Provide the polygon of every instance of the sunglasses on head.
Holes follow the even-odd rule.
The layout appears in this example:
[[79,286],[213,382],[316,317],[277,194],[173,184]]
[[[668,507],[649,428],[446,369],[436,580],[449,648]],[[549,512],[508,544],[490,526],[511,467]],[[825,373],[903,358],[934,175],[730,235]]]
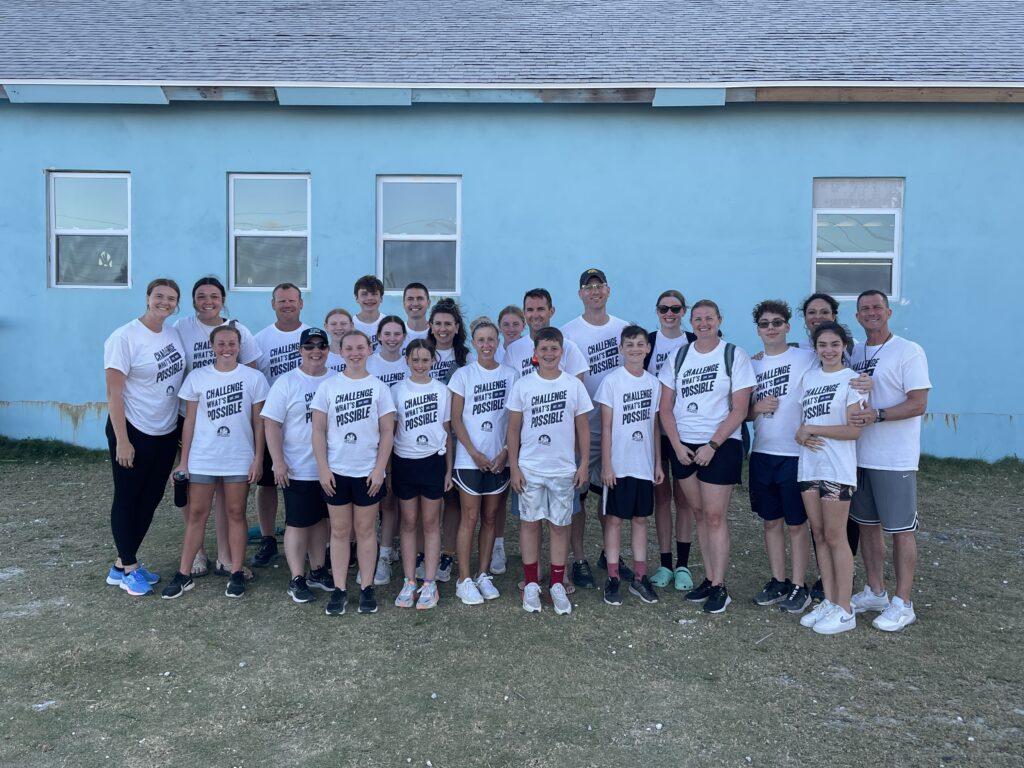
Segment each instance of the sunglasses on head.
[[322,342],[308,342],[302,345],[302,349],[307,351],[311,351],[315,349],[324,350],[328,348],[328,343]]
[[663,315],[669,313],[676,314],[680,314],[684,308],[680,305],[658,305],[657,308],[658,313]]
[[778,328],[785,325],[786,321],[777,318],[770,321],[766,320],[762,320],[757,322],[757,327],[761,329],[765,329],[769,327]]

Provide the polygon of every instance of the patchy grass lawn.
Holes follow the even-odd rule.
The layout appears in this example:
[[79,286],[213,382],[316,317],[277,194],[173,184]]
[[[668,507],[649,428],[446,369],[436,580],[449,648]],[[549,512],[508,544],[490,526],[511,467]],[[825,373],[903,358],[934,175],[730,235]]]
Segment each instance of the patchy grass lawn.
[[[1024,543],[1021,464],[926,460],[920,478],[922,528],[916,600],[918,624],[894,636],[878,632],[863,620],[855,632],[827,639],[799,627],[794,618],[749,602],[768,575],[759,526],[740,487],[732,502],[733,560],[729,582],[734,601],[724,616],[709,617],[668,588],[657,605],[645,606],[629,596],[618,610],[603,604],[598,591],[577,593],[571,617],[524,614],[514,584],[520,577],[513,522],[509,527],[510,572],[494,580],[503,598],[469,609],[454,598],[454,581],[442,586],[442,603],[432,612],[399,611],[391,605],[400,581],[379,589],[380,614],[325,617],[323,595],[314,605],[295,605],[285,594],[288,575],[283,563],[260,574],[242,601],[223,598],[223,581],[210,575],[180,600],[138,599],[102,582],[113,555],[108,522],[110,479],[105,455],[46,445],[4,442],[0,442],[0,681],[0,766],[35,766],[536,766],[1021,765],[1024,725],[1024,666],[1020,648]],[[177,560],[182,523],[167,494],[142,552],[148,566],[170,578]],[[598,525],[590,522],[591,561],[596,560]]]

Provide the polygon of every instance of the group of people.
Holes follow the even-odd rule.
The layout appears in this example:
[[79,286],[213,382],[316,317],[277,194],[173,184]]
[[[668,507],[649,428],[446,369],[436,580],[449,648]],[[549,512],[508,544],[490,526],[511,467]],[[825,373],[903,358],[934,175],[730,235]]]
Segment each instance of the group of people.
[[[727,509],[749,448],[750,506],[762,518],[770,579],[752,600],[801,615],[800,623],[823,635],[853,630],[858,612],[875,611],[874,627],[894,632],[916,621],[910,593],[916,561],[916,473],[929,383],[926,357],[920,346],[891,332],[889,302],[883,292],[867,290],[857,298],[856,318],[867,338],[856,344],[838,320],[838,301],[815,293],[801,305],[807,337],[790,340],[792,309],[782,300],[762,300],[752,313],[763,348],[752,356],[723,337],[720,308],[708,298],[688,307],[682,292],[667,289],[655,300],[656,332],[608,314],[611,287],[602,269],[587,269],[578,280],[582,313],[559,329],[550,325],[556,309],[546,289],[527,290],[522,303],[467,323],[454,299],[431,302],[427,286],[413,282],[403,292],[404,317],[380,313],[385,288],[374,275],[355,281],[356,314],[332,308],[319,328],[301,322],[302,291],[288,282],[275,287],[270,301],[277,320],[256,334],[225,316],[225,289],[216,277],[201,278],[192,289],[194,315],[169,325],[181,295],[173,279],[157,279],[148,286],[145,313],[109,336],[104,351],[109,411],[107,430],[114,481],[111,525],[118,556],[106,579],[132,595],[150,594],[160,578],[138,563],[138,553],[178,456],[176,482],[188,483],[180,564],[161,597],[178,598],[212,569],[203,541],[211,509],[216,517],[217,551],[214,573],[227,578],[225,595],[240,598],[253,574],[245,563],[247,490],[254,483],[261,538],[250,565],[265,568],[279,555],[276,528],[279,489],[285,501],[284,553],[290,572],[288,595],[297,603],[312,602],[315,588],[328,593],[327,615],[346,613],[350,565],[355,565],[359,613],[378,611],[374,587],[391,583],[393,563],[400,562],[402,581],[395,606],[430,610],[457,566],[455,596],[470,606],[500,597],[491,576],[506,572],[504,537],[507,500],[518,517],[523,610],[541,612],[544,592],[557,615],[572,612],[571,592],[598,587],[584,549],[588,495],[594,493],[603,536],[604,602],[621,605],[624,590],[646,604],[658,601],[657,589],[671,587],[712,615],[723,613],[732,600],[725,582],[731,553]],[[896,586],[891,601],[883,583],[884,532],[892,534]],[[659,566],[647,575],[648,519],[654,516]],[[694,527],[703,559],[703,579],[695,584],[689,561]],[[868,583],[853,595],[854,561],[859,544]],[[545,591],[540,573],[543,527],[549,530],[549,564]],[[621,555],[623,526],[630,528],[631,564]],[[808,585],[812,545],[821,579]],[[789,532],[791,563],[787,576],[785,531]]]

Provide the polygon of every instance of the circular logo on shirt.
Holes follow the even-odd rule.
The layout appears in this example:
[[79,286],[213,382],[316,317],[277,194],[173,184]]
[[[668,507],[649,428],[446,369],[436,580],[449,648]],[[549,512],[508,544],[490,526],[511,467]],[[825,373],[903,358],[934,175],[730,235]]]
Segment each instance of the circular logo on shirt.
[[425,445],[428,443],[428,439],[426,435],[419,435],[416,440],[417,445]]
[[550,436],[546,434],[543,434],[538,437],[538,442],[542,445],[548,445],[552,442]]
[[168,386],[165,392],[167,396],[174,396],[175,392],[173,386]]
[[355,433],[350,432],[345,434],[344,438],[344,442],[348,444],[353,444],[357,442],[357,437]]
[[493,424],[489,421],[484,421],[480,426],[481,431],[485,432],[489,432],[493,431]]
[[643,442],[643,435],[641,431],[637,430],[632,433],[632,440],[634,441]]
[[694,402],[690,402],[687,406],[687,411],[690,413],[696,413],[698,410],[698,405]]
[[219,437],[228,437],[230,434],[230,429],[225,425],[218,427],[216,435]]

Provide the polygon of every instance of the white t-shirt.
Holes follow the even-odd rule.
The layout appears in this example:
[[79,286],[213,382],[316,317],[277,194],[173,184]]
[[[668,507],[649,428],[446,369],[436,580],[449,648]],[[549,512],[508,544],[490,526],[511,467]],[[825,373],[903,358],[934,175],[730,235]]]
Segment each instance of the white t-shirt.
[[367,371],[392,388],[399,382],[405,379],[410,373],[405,357],[401,357],[396,361],[391,362],[383,359],[378,351],[367,360]]
[[288,477],[295,480],[311,481],[320,478],[312,446],[312,423],[311,403],[319,386],[336,374],[330,370],[320,377],[311,376],[296,368],[278,378],[270,389],[261,412],[262,418],[272,420],[282,425],[284,458],[289,469]]
[[327,414],[327,439],[328,465],[333,473],[348,477],[366,477],[372,472],[377,462],[380,437],[379,418],[396,410],[389,389],[372,374],[355,380],[344,373],[328,378],[317,390],[310,408]]
[[[895,335],[884,345],[870,346],[860,343],[856,344],[853,354],[853,368],[857,373],[866,372],[873,377],[873,387],[870,396],[871,407],[877,408],[889,408],[905,401],[907,392],[931,388],[926,355],[920,345]],[[917,471],[920,453],[920,436],[922,417],[871,424],[863,429],[857,443],[858,465],[865,468],[898,471]]]
[[347,365],[344,359],[340,354],[330,351],[326,363],[326,368],[336,373],[341,373],[345,371]]
[[[583,382],[592,400],[602,380],[612,371],[621,366],[620,343],[621,332],[629,323],[616,317],[609,315],[608,321],[602,325],[593,325],[580,316],[573,319],[561,327],[562,335],[576,344],[586,359],[588,368],[583,378]],[[593,408],[588,417],[592,436],[601,432],[601,414],[599,408]]]
[[[527,335],[515,341],[506,348],[503,364],[507,365],[515,370],[520,377],[525,377],[537,371],[532,362],[535,348],[534,339]],[[572,376],[576,376],[586,373],[589,369],[587,361],[577,345],[570,340],[566,339],[563,345],[563,352],[560,365],[562,371]]]
[[238,365],[231,372],[222,372],[211,366],[196,369],[186,378],[179,395],[182,400],[198,402],[194,434],[189,453],[188,468],[190,473],[217,476],[246,475],[254,459],[253,406],[265,400],[269,389],[265,378],[259,371],[243,365]]
[[[224,321],[216,326],[204,325],[196,315],[180,319],[175,325],[183,344],[186,361],[186,373],[215,363],[215,358],[210,341],[210,334],[216,328],[229,322]],[[241,333],[241,345],[238,362],[244,366],[259,361],[262,355],[261,348],[247,327],[237,322],[233,325]]]
[[[864,396],[852,389],[848,383],[859,375],[847,368],[829,374],[818,367],[808,371],[803,378],[801,395],[802,423],[817,426],[843,426],[848,423],[846,412],[849,405],[864,401]],[[824,444],[819,450],[799,446],[798,481],[830,481],[856,487],[857,453],[856,441],[821,438]]]
[[137,318],[111,333],[104,345],[104,368],[117,370],[126,375],[123,391],[125,417],[132,426],[147,435],[159,436],[168,434],[176,429],[178,410],[178,392],[185,374],[185,354],[179,335],[174,327],[166,325],[157,333],[152,332]]
[[427,384],[418,384],[407,378],[397,383],[391,391],[395,404],[397,425],[394,448],[395,454],[404,459],[417,459],[445,453],[448,432],[444,426],[449,420],[450,397],[446,386],[432,378]]
[[303,331],[310,326],[302,323],[295,331],[280,331],[273,323],[257,333],[254,337],[261,351],[259,368],[271,386],[279,376],[301,365],[301,355],[299,349],[300,338]]
[[380,321],[384,315],[379,315],[376,319],[370,322],[365,322],[359,319],[358,315],[353,315],[352,320],[354,329],[362,331],[369,337],[371,345],[371,351],[375,352],[379,346],[379,342],[377,334]]
[[[729,379],[725,370],[725,341],[720,340],[714,349],[706,354],[698,352],[695,346],[691,344],[680,372],[675,374],[676,355],[681,354],[683,347],[666,361],[658,377],[663,384],[673,390],[675,397],[673,411],[680,440],[690,443],[706,443],[730,413],[731,395],[743,389],[755,387],[756,381],[748,354],[741,347],[736,346],[733,360],[731,393]],[[729,437],[740,439],[741,432],[739,426]]]
[[403,359],[407,348],[412,341],[419,339],[426,339],[429,333],[429,325],[421,331],[412,330],[407,328],[406,336],[403,342],[400,352]]
[[801,379],[811,368],[819,367],[816,355],[808,350],[788,347],[783,353],[771,356],[766,354],[758,360],[750,360],[757,382],[753,395],[754,403],[769,396],[779,398],[779,407],[773,414],[759,414],[754,420],[754,435],[752,452],[781,456],[798,456],[801,448],[794,440],[801,423]]
[[532,375],[517,379],[507,400],[507,410],[523,413],[518,462],[521,469],[545,477],[564,477],[573,475],[576,470],[575,417],[589,412],[594,408],[584,386],[577,378],[562,371],[558,378],[551,380]]
[[436,350],[436,356],[429,372],[430,377],[446,385],[456,368],[455,348],[453,347],[446,350]]
[[668,337],[659,331],[655,337],[655,341],[650,361],[646,370],[654,375],[658,376],[666,360],[680,347],[688,343],[688,338],[684,332],[677,337],[673,338]]
[[[506,402],[517,377],[516,371],[507,366],[500,365],[492,370],[488,370],[474,362],[457,370],[448,386],[451,392],[460,396],[465,400],[461,416],[473,447],[492,460],[506,445],[508,415]],[[465,446],[457,440],[454,469],[476,469],[477,467]]]
[[612,469],[617,478],[632,477],[653,482],[655,450],[654,434],[662,388],[656,377],[644,370],[640,376],[635,376],[622,366],[604,377],[593,401],[612,409]]

